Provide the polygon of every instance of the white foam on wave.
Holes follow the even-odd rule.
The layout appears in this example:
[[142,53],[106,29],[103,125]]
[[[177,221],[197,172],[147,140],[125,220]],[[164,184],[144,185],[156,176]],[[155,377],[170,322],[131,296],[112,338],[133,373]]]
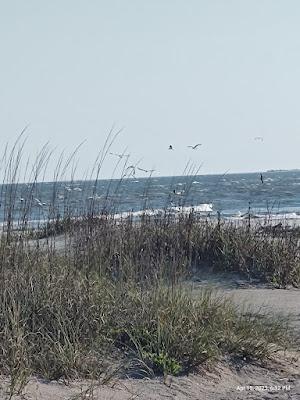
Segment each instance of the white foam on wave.
[[200,204],[196,206],[183,206],[181,207],[175,206],[165,209],[148,209],[135,211],[123,212],[114,214],[114,219],[129,218],[127,217],[138,218],[144,216],[158,216],[169,215],[188,214],[193,212],[196,213],[205,214],[213,212],[213,204],[209,203],[203,203],[205,204]]
[[134,211],[130,211],[126,212],[116,213],[113,215],[114,219],[125,219],[130,217],[133,218],[138,218],[144,216],[154,216],[159,214],[163,212],[163,210],[155,209],[157,210],[150,210],[146,209],[144,210]]
[[185,211],[192,212],[190,211],[199,212],[212,212],[213,210],[213,204],[211,203],[204,203],[196,206],[188,207],[183,207]]
[[273,214],[269,215],[262,216],[264,219],[268,218],[272,220],[289,220],[300,219],[300,215],[294,212],[289,213]]
[[[274,221],[295,220],[300,220],[300,215],[295,212],[284,212],[273,214],[272,213],[268,214],[264,213],[264,214],[252,212],[251,214],[250,212],[250,218],[255,219]],[[234,220],[244,220],[249,218],[249,212],[243,213],[239,210],[238,213],[232,216],[227,217],[227,219]]]

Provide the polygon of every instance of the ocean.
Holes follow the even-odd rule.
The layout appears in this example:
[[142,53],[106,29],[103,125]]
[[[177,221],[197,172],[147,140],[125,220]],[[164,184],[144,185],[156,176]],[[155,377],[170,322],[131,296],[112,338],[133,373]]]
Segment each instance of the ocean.
[[[241,219],[250,209],[252,214],[260,218],[270,217],[274,219],[300,219],[300,171],[270,171],[263,173],[261,181],[260,173],[248,173],[213,175],[163,177],[140,178],[136,177],[124,179],[91,181],[54,182],[46,182],[33,184],[0,185],[0,223],[6,220],[10,208],[10,217],[15,221],[26,219],[34,223],[65,215],[78,216],[94,210],[94,213],[111,212],[117,216],[126,215],[129,211],[135,216],[140,215],[142,210],[155,214],[167,209],[177,212],[181,210],[188,211],[192,208],[200,214],[213,216],[220,212],[222,218]],[[7,206],[13,203],[13,207]]]

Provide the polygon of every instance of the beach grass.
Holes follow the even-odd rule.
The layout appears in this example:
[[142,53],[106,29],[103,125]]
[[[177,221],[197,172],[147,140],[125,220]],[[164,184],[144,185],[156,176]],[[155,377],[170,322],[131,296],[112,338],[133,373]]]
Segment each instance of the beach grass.
[[11,385],[14,390],[21,388],[32,374],[52,380],[78,378],[100,378],[114,367],[126,375],[132,373],[139,376],[161,374],[178,374],[188,372],[203,364],[211,363],[226,357],[248,361],[266,359],[280,349],[286,348],[290,340],[287,321],[259,314],[242,315],[233,304],[213,291],[203,289],[197,296],[180,284],[169,284],[168,280],[157,280],[143,284],[138,277],[114,280],[110,276],[91,269],[81,269],[67,264],[65,257],[47,258],[34,252],[28,255],[24,264],[3,269],[1,274],[0,327],[1,372],[11,377]]
[[[77,216],[65,198],[63,216],[57,205],[57,180],[72,162],[70,156],[63,167],[61,161],[54,175],[52,203],[48,207],[45,223],[35,229],[29,224],[40,174],[44,174],[48,159],[46,148],[42,150],[31,172],[32,180],[28,183],[21,210],[18,204],[19,166],[24,144],[18,140],[11,150],[7,150],[3,158],[5,174],[1,191],[1,208],[4,219],[0,241],[0,372],[10,377],[11,394],[22,390],[29,377],[33,375],[50,379],[94,378],[100,379],[113,373],[139,376],[161,374],[182,374],[224,358],[246,362],[266,360],[279,350],[287,348],[292,342],[288,321],[259,313],[244,314],[229,300],[212,291],[202,289],[196,297],[184,283],[195,274],[208,266],[217,271],[233,271],[283,288],[289,285],[300,286],[300,272],[298,231],[284,231],[276,235],[256,225],[226,223],[219,220],[200,217],[192,210],[188,213],[179,213],[175,218],[167,210],[158,216],[142,215],[137,222],[132,216],[116,219],[113,214],[117,206],[100,208],[93,201]],[[96,183],[104,159],[114,138],[110,136],[95,165]],[[123,174],[116,189],[121,190],[124,179]]]

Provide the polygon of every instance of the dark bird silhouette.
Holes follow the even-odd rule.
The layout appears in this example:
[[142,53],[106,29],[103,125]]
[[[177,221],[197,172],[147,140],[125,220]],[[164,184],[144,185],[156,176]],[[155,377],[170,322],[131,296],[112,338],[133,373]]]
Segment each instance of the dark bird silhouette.
[[173,150],[173,146],[171,145],[170,144],[168,149],[170,150]]
[[262,185],[264,183],[263,176],[264,175],[260,174],[260,178]]
[[203,144],[197,144],[193,146],[192,145],[186,146],[188,147],[194,150],[195,150],[200,146]]

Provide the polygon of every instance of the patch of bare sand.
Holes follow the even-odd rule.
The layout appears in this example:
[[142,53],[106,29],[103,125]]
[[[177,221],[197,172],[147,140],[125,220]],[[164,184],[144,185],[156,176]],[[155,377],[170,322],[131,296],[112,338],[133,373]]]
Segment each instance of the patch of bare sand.
[[220,295],[231,298],[235,304],[242,308],[244,306],[249,307],[254,311],[260,311],[263,313],[276,313],[288,316],[292,324],[300,334],[300,289],[291,287],[284,289],[275,288],[271,285],[259,283],[259,280],[246,280],[237,274],[231,273],[213,273],[207,269],[193,277],[192,281],[188,281],[188,286],[192,286],[196,296],[198,290],[207,287],[211,287],[217,289]]
[[[83,399],[104,400],[152,400],[163,399],[186,400],[212,400],[273,399],[280,400],[291,399],[295,400],[300,399],[300,373],[299,354],[295,353],[283,355],[263,366],[248,364],[243,364],[231,366],[226,363],[219,363],[210,371],[201,371],[197,374],[192,374],[182,377],[146,379],[115,379],[104,385],[99,385],[87,381],[73,382],[69,384],[54,382],[44,382],[33,378],[27,385],[22,396],[13,396],[12,400],[79,400]],[[1,399],[9,398],[4,392],[8,382],[2,381]]]
[[72,247],[73,241],[73,237],[63,234],[59,234],[61,235],[54,236],[50,236],[45,238],[37,239],[31,239],[27,241],[27,245],[31,248],[35,248],[38,247],[43,250],[54,248],[58,251],[63,252],[67,250]]
[[[203,370],[198,373],[182,377],[146,379],[113,379],[108,384],[102,385],[93,384],[87,381],[73,382],[67,385],[63,383],[53,382],[47,382],[35,379],[30,380],[24,391],[22,396],[14,396],[12,400],[79,400],[83,399],[104,400],[161,400],[165,399],[184,400],[240,400],[245,399],[300,400],[300,349],[292,353],[285,353],[277,354],[277,358],[263,366],[244,363],[232,365],[225,361],[216,365],[214,369],[208,372]],[[203,287],[216,287],[221,294],[231,297],[238,306],[249,304],[253,310],[267,312],[277,312],[290,316],[292,322],[300,333],[300,289],[276,289],[254,282],[245,281],[235,274],[212,274],[204,271],[201,275],[197,275],[188,285],[192,285],[195,294]],[[2,380],[2,387],[0,391],[0,400],[9,398],[6,393],[8,381]]]

